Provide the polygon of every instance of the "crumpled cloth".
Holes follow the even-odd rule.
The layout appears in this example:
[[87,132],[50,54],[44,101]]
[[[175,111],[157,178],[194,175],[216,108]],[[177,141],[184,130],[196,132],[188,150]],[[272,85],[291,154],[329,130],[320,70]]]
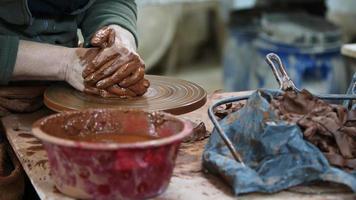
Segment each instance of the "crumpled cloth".
[[314,181],[327,181],[344,184],[356,192],[356,172],[346,172],[342,170],[331,166],[325,157],[316,146],[303,139],[303,134],[300,128],[295,124],[290,124],[278,118],[268,101],[272,99],[270,95],[272,91],[257,91],[250,96],[245,106],[236,112],[230,114],[219,122],[225,132],[241,155],[247,167],[245,167],[235,160],[215,129],[212,134],[207,144],[203,153],[203,166],[210,172],[218,175],[226,181],[232,188],[236,195],[253,192],[258,192],[273,193],[294,186]]
[[346,170],[356,170],[356,110],[349,111],[344,107],[340,105],[330,104],[313,96],[313,95],[306,90],[302,90],[301,92],[288,91],[272,100],[271,103],[276,115],[281,119],[291,123],[296,124],[301,128],[305,139],[319,148],[326,157],[331,165],[343,168]]

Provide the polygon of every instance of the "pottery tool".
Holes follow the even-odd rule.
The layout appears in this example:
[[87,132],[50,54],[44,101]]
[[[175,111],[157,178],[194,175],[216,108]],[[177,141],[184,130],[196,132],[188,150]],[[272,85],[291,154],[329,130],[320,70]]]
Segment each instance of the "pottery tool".
[[44,96],[44,102],[47,107],[57,112],[73,110],[81,110],[91,108],[118,108],[139,109],[147,111],[165,111],[174,114],[182,114],[190,112],[199,108],[205,104],[207,94],[205,90],[196,84],[183,80],[170,77],[150,75],[146,75],[147,79],[150,81],[151,85],[146,94],[141,97],[130,98],[126,99],[116,98],[104,98],[97,96],[88,95],[76,90],[70,86],[64,83],[53,85],[46,90]]

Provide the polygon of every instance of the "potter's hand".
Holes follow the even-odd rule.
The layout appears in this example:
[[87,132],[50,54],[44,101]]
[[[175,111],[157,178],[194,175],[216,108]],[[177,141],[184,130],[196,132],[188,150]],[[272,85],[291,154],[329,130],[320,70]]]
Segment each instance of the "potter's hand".
[[96,47],[100,47],[101,50],[97,56],[93,59],[92,64],[87,67],[86,68],[83,73],[85,84],[94,87],[101,89],[107,89],[113,86],[117,88],[127,88],[134,85],[142,80],[144,76],[144,70],[145,66],[142,60],[136,52],[135,40],[130,32],[116,25],[112,25],[103,28],[96,32],[91,41],[91,44]]
[[78,90],[83,91],[84,91],[85,86],[84,85],[84,80],[82,76],[84,70],[92,65],[92,61],[99,52],[99,49],[93,48],[76,48],[70,50],[67,57],[67,63],[64,67],[63,72],[60,76],[61,76],[60,79],[64,80],[70,84],[72,86]]
[[[78,90],[83,91],[84,87],[82,73],[85,68],[90,65],[90,61],[98,54],[99,50],[97,49],[71,48],[41,43],[20,40],[15,67],[12,76],[12,80],[57,80],[66,81]],[[88,58],[83,61],[83,57]]]

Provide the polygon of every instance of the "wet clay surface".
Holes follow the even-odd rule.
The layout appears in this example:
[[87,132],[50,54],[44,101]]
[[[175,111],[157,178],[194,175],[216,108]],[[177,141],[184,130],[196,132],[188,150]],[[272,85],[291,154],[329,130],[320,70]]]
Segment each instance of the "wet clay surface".
[[304,138],[319,148],[324,154],[329,161],[331,165],[342,168],[352,170],[356,170],[356,111],[349,111],[341,105],[335,105],[329,104],[313,96],[308,91],[304,90],[300,93],[297,93],[289,91],[273,100],[272,100],[271,104],[277,115],[283,120],[297,124],[302,130],[304,134]]
[[59,135],[58,137],[77,141],[96,142],[101,142],[108,143],[112,142],[119,143],[128,143],[141,142],[158,139],[160,137],[157,137],[151,136],[147,134],[143,135],[132,135],[128,134],[112,133],[88,133],[88,134],[68,135],[62,136],[64,135]]
[[167,131],[167,126],[173,126],[172,130],[181,130],[182,128],[178,121],[174,121],[167,119],[161,113],[152,113],[146,114],[142,112],[131,112],[109,111],[99,110],[101,111],[77,112],[78,113],[65,114],[43,121],[41,127],[45,132],[56,137],[77,141],[108,143],[114,142],[115,143],[129,143],[149,141],[172,135],[174,131]]

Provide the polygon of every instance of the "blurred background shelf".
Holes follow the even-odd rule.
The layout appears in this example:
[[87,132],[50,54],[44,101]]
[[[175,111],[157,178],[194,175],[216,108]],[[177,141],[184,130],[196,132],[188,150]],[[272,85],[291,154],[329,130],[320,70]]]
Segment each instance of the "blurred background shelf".
[[[265,46],[261,52],[261,46],[256,46],[256,42],[266,31],[270,33],[263,24],[268,14],[282,13],[286,16],[292,13],[305,13],[313,17],[317,17],[326,24],[331,22],[335,24],[335,28],[331,27],[329,32],[339,33],[337,40],[340,44],[335,44],[334,56],[330,56],[326,50],[315,54],[305,54],[298,56],[289,52],[287,65],[293,65],[288,71],[303,87],[320,92],[343,92],[353,68],[348,67],[349,63],[344,61],[340,53],[341,44],[352,42],[355,37],[356,33],[352,24],[356,17],[356,13],[353,8],[356,2],[352,0],[345,0],[341,3],[337,0],[193,0],[138,0],[139,13],[138,20],[138,32],[140,40],[139,51],[146,63],[147,73],[174,76],[195,82],[201,85],[209,91],[224,89],[228,91],[237,91],[275,86],[268,83],[273,81],[269,68],[263,61],[263,54],[272,51],[282,54],[287,53],[278,46],[280,41],[272,40],[274,46]],[[284,20],[284,27],[296,26],[296,22]],[[306,37],[307,33],[305,27],[300,26],[299,35]],[[315,31],[315,35],[327,35],[322,31]],[[295,49],[300,49],[297,42],[291,46]],[[308,62],[308,70],[300,69]],[[306,74],[308,81],[302,80]],[[258,74],[264,74],[263,79]],[[309,59],[304,58],[308,55]],[[270,21],[270,25],[274,23]]]

